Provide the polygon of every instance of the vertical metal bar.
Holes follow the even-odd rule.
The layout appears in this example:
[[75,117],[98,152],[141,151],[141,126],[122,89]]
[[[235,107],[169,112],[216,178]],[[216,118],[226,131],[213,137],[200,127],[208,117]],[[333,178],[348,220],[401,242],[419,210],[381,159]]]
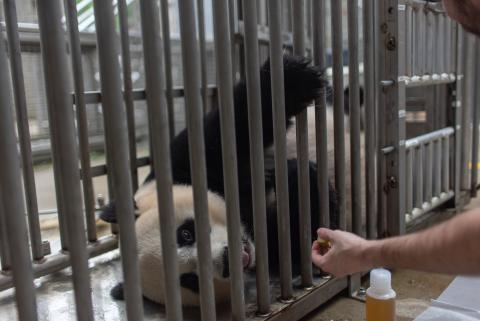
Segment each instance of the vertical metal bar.
[[[259,52],[258,43],[257,13],[254,1],[243,1],[245,40],[244,44],[246,68],[246,77],[248,100],[250,154],[250,158],[252,182],[252,195],[254,226],[254,231],[256,262],[257,302],[259,314],[265,314],[269,312],[270,299],[268,265],[268,255],[266,215],[265,184],[263,140],[262,121],[262,114],[260,77],[258,71],[260,67],[258,59]],[[220,56],[221,46],[218,48]],[[219,80],[219,85],[224,82]]]
[[197,237],[197,247],[199,255],[199,273],[201,316],[202,320],[215,320],[216,316],[214,294],[212,280],[212,273],[213,267],[211,257],[210,231],[207,198],[205,147],[201,105],[200,88],[199,49],[197,39],[197,32],[195,24],[195,8],[193,0],[179,1],[179,10],[184,80],[185,86],[185,97],[190,156],[190,163],[194,198],[195,214],[195,229]]
[[229,15],[231,39],[232,39],[231,44],[232,66],[233,76],[234,82],[237,78],[237,69],[239,65],[239,63],[238,59],[239,55],[237,54],[236,49],[235,33],[238,29],[238,19],[237,4],[237,0],[228,0],[229,2]]
[[418,77],[420,75],[419,64],[420,56],[419,49],[419,45],[421,40],[420,38],[419,15],[420,15],[418,7],[414,7],[413,10],[413,27],[412,29],[414,36],[413,36],[415,40],[412,44],[413,56],[413,75]]
[[78,28],[76,1],[70,0],[64,1],[70,41],[72,65],[74,76],[75,99],[78,133],[79,138],[80,156],[82,175],[81,177],[82,181],[84,201],[87,232],[87,238],[89,242],[94,242],[97,240],[95,211],[95,204],[91,168],[90,163],[88,123],[84,93],[84,83],[81,56],[81,51]]
[[[406,43],[406,75],[410,77],[413,75],[412,70],[413,55],[412,54],[412,48],[414,45],[413,38],[414,40],[413,19],[413,11],[412,6],[407,4],[406,10],[406,38],[407,36]],[[368,2],[368,0],[364,0],[364,7],[366,2]],[[432,30],[434,29],[432,25]],[[364,18],[365,20],[365,16],[364,14]]]
[[[308,126],[307,111],[306,109],[296,116],[297,159],[299,195],[299,224],[301,268],[302,287],[309,287],[313,284],[311,257],[311,244],[312,240],[311,229],[310,202],[309,160],[308,151]],[[301,56],[305,56],[305,38],[304,34],[305,26],[304,11],[305,7],[304,0],[292,0],[293,26],[293,54]]]
[[446,34],[444,33],[445,29],[445,16],[441,14],[438,14],[438,19],[439,23],[438,27],[439,33],[439,38],[438,36],[437,40],[439,43],[439,47],[440,51],[437,51],[439,66],[438,73],[443,77],[445,77],[446,64],[445,63],[446,52],[444,52],[445,48],[446,38]]
[[[326,91],[322,91],[316,103],[315,114],[316,144],[317,178],[319,189],[319,204],[320,226],[329,227],[330,223],[329,189],[328,168],[328,151],[327,114]],[[327,14],[324,0],[321,1],[313,0],[312,6],[313,42],[313,58],[314,64],[318,66],[323,70],[327,68],[326,57],[326,20]]]
[[65,48],[65,37],[61,22],[62,16],[60,1],[38,1],[37,4],[45,79],[48,106],[49,122],[51,126],[51,135],[54,139],[52,146],[54,156],[54,165],[57,169],[57,173],[62,173],[57,182],[57,188],[62,190],[61,195],[66,223],[71,265],[73,272],[73,281],[77,316],[77,320],[93,320],[92,303],[90,281],[88,268],[85,232],[83,219],[82,202],[80,183],[80,175],[78,169],[78,153],[75,134],[75,127],[73,111],[71,101],[67,62],[67,56]]
[[16,110],[18,133],[20,145],[24,185],[26,198],[26,202],[32,255],[34,260],[40,260],[44,257],[42,249],[42,241],[38,213],[38,206],[36,194],[35,180],[32,159],[32,152],[30,142],[30,134],[27,111],[27,106],[23,73],[20,44],[17,27],[17,15],[15,1],[11,0],[5,0],[4,3],[6,28],[7,32],[10,50],[10,62]]
[[447,75],[447,76],[451,73],[450,66],[451,56],[453,55],[451,43],[452,42],[451,35],[452,37],[451,30],[451,21],[449,17],[445,16],[444,20],[445,28],[445,38],[446,36],[445,43],[445,53],[444,55],[445,59],[444,63],[445,63],[444,71]]
[[379,122],[384,123],[383,127],[384,131],[378,134],[384,138],[381,146],[394,146],[393,152],[386,154],[381,161],[385,170],[381,185],[384,190],[384,197],[386,208],[385,212],[387,219],[386,235],[396,235],[405,233],[405,183],[404,179],[405,175],[405,120],[406,98],[406,83],[398,77],[405,73],[405,57],[401,50],[405,42],[405,0],[387,0],[379,3],[379,14],[383,32],[380,34],[379,43],[383,45],[380,49],[380,80],[396,79],[393,86],[386,88],[380,93],[380,113]]
[[449,192],[450,190],[450,140],[450,136],[444,136],[442,139],[442,196]]
[[15,135],[14,120],[12,109],[13,105],[10,89],[10,81],[8,76],[7,59],[3,39],[0,39],[0,46],[0,152],[2,156],[2,166],[0,166],[0,205],[3,205],[0,209],[5,215],[6,229],[9,247],[9,252],[13,254],[11,258],[13,277],[15,288],[15,293],[18,315],[20,321],[26,321],[37,320],[37,310],[33,280],[33,272],[29,253],[27,228],[24,216],[25,210],[21,190],[22,190],[19,165],[20,159],[17,149],[17,139]]
[[[227,210],[227,224],[229,251],[228,250],[231,287],[232,320],[245,320],[245,306],[241,248],[237,245],[242,243],[239,226],[241,226],[238,184],[237,154],[234,109],[232,65],[231,56],[223,54],[224,48],[230,48],[230,36],[228,16],[228,5],[225,0],[215,0],[213,5],[216,63],[217,76],[218,82],[219,103],[223,168],[225,195]],[[254,15],[250,18],[255,20],[249,21],[256,29],[256,5],[252,2]],[[266,230],[266,217],[264,214],[263,219],[263,234]],[[260,195],[264,194],[265,187],[257,189]],[[258,76],[259,66],[251,71]],[[263,166],[263,161],[257,160],[259,166]],[[249,108],[262,106],[253,106],[249,104]],[[260,114],[261,108],[257,108]],[[255,54],[254,59],[259,56]],[[265,206],[265,200],[262,205]],[[259,120],[261,121],[261,114]]]
[[171,47],[170,31],[169,10],[169,0],[160,0],[161,16],[161,21],[163,41],[165,72],[165,84],[166,100],[168,113],[169,135],[171,141],[175,136],[175,122],[173,90]]
[[425,165],[424,167],[425,171],[424,194],[424,199],[425,201],[423,206],[425,210],[431,208],[432,196],[432,189],[433,167],[433,140],[424,145],[425,157]]
[[108,123],[106,137],[110,137],[112,143],[111,148],[111,168],[115,185],[114,195],[115,194],[117,217],[119,221],[120,243],[126,302],[128,320],[141,320],[143,316],[143,306],[140,285],[139,268],[137,252],[137,243],[134,225],[132,184],[130,175],[125,174],[129,172],[128,153],[128,143],[126,112],[122,95],[120,73],[118,58],[119,51],[115,26],[112,3],[108,1],[94,0],[95,25],[97,32],[97,42],[99,58],[100,76],[102,96],[102,104],[105,111],[104,115],[107,125]]
[[423,155],[424,149],[423,145],[419,145],[415,151],[416,155],[415,160],[415,177],[416,177],[414,186],[415,196],[414,201],[415,199],[415,208],[412,213],[415,217],[417,213],[421,213],[422,211],[424,199],[424,195],[423,191],[424,189],[423,185],[424,177],[423,171],[424,163],[423,159],[424,159]]
[[166,291],[165,303],[167,319],[177,321],[183,318],[180,289],[176,237],[176,226],[172,190],[172,176],[169,139],[168,111],[163,89],[164,87],[162,52],[160,35],[157,31],[160,26],[160,18],[156,1],[142,0],[140,4],[141,21],[144,55],[148,112],[155,130],[152,136],[154,168],[156,175],[158,204],[162,251],[164,268],[164,279]]
[[268,0],[268,13],[270,25],[270,61],[273,117],[275,160],[275,168],[277,203],[279,250],[281,294],[281,299],[286,300],[291,299],[293,295],[292,278],[291,253],[288,182],[286,154],[286,128],[282,125],[286,123],[285,115],[284,82],[282,44],[282,8],[281,3],[277,0]]
[[474,55],[475,57],[473,69],[469,71],[474,75],[471,76],[472,84],[472,139],[471,176],[470,189],[472,198],[477,196],[478,177],[479,149],[479,114],[478,110],[480,107],[478,102],[480,94],[478,93],[480,78],[477,71],[480,71],[479,65],[478,58],[480,54],[480,46],[478,45],[479,41],[475,39],[473,44],[474,48]]
[[122,61],[124,101],[126,108],[127,123],[129,151],[130,167],[132,182],[132,189],[137,191],[138,187],[137,155],[136,146],[135,110],[132,91],[133,87],[131,75],[132,73],[130,53],[130,46],[128,26],[128,10],[126,0],[118,0],[118,10],[120,31],[121,45]]
[[[426,57],[426,74],[433,75],[434,71],[434,60],[431,54],[435,55],[434,46],[435,39],[434,35],[435,31],[434,26],[435,28],[435,22],[434,13],[427,9],[425,13],[426,17],[426,47],[427,49],[425,53]],[[408,34],[408,28],[407,30],[406,35],[407,39],[412,36]],[[407,67],[408,65],[408,59],[407,61]]]
[[455,66],[457,79],[452,89],[454,95],[451,104],[454,109],[453,116],[451,123],[455,127],[455,132],[453,141],[454,145],[453,172],[453,180],[452,184],[455,197],[455,205],[460,207],[460,199],[462,164],[461,160],[462,150],[461,152],[462,144],[462,136],[463,131],[462,124],[462,115],[464,72],[463,60],[465,48],[463,30],[458,24],[455,24],[456,28],[456,39],[455,62]]
[[439,201],[439,197],[441,192],[441,187],[442,181],[441,181],[442,151],[442,143],[441,139],[437,139],[433,142],[434,146],[434,164],[433,187],[433,194],[432,205],[437,205],[435,204]]
[[207,54],[206,50],[205,27],[204,2],[203,0],[197,0],[197,13],[198,23],[199,45],[200,52],[201,82],[201,89],[203,105],[203,109],[205,113],[208,111],[208,93],[207,70]]
[[[6,212],[3,206],[3,202],[0,196],[0,250],[1,270],[5,272],[11,270],[12,266],[12,262],[10,250],[8,236],[7,238],[6,216]],[[3,195],[1,188],[1,183],[0,186],[0,195]]]
[[360,101],[359,68],[358,47],[359,43],[358,28],[358,0],[348,0],[348,29],[349,51],[349,85],[350,137],[350,152],[351,174],[351,181],[352,203],[351,201],[352,231],[358,235],[363,235],[362,226],[363,228],[361,211],[362,207],[361,188],[361,143],[360,138],[361,134],[360,127]]
[[343,80],[343,65],[342,26],[342,2],[337,0],[331,0],[330,4],[331,8],[332,40],[333,76],[333,93],[334,115],[334,131],[335,185],[338,196],[338,202],[340,222],[339,226],[341,230],[346,230],[347,226],[346,211],[346,196],[345,173],[345,160],[344,105]]
[[377,195],[377,172],[376,168],[377,160],[377,150],[375,130],[376,126],[375,100],[375,65],[374,54],[375,50],[374,25],[374,0],[364,0],[363,5],[364,58],[365,96],[365,173],[366,195],[367,231],[368,238],[373,239],[377,238],[377,220],[378,216]]
[[419,76],[424,76],[425,74],[426,56],[426,16],[425,11],[423,8],[419,8],[417,13],[418,23],[418,33],[419,41],[417,45],[418,46],[418,50],[419,58],[418,56],[419,64]]
[[465,190],[470,190],[470,173],[467,166],[471,163],[471,129],[472,106],[474,66],[475,56],[475,49],[473,36],[469,34],[465,33],[464,72],[463,98],[462,107],[462,147],[461,188]]
[[406,214],[411,214],[413,209],[413,200],[414,186],[413,182],[414,178],[413,166],[413,162],[415,150],[414,148],[410,148],[405,152],[407,153],[406,158]]
[[457,31],[456,24],[452,21],[453,20],[449,18],[447,19],[449,26],[449,40],[450,38],[449,55],[450,59],[449,64],[449,72],[451,76],[456,74],[456,70],[456,48],[457,50],[456,44],[457,46],[456,39],[457,41],[456,32]]

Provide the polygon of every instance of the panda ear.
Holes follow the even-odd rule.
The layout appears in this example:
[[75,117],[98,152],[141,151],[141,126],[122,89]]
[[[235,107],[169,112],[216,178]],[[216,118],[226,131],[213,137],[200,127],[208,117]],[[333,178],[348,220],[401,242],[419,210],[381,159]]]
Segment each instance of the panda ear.
[[100,219],[108,223],[117,223],[116,211],[116,207],[115,202],[113,199],[111,202],[106,205],[106,206],[100,214]]
[[[106,205],[102,212],[99,214],[100,219],[108,223],[117,223],[116,204],[114,200],[113,200],[107,205]],[[134,199],[133,201],[134,207],[134,211],[135,219],[139,217],[138,208]]]

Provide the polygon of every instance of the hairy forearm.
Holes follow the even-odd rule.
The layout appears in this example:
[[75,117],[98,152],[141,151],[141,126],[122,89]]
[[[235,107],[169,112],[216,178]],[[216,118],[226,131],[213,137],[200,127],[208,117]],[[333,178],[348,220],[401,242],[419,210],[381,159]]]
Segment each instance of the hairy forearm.
[[369,242],[364,251],[365,255],[372,263],[373,267],[382,266],[396,268],[414,269],[440,273],[463,274],[480,274],[480,208],[458,216],[446,222],[424,231],[404,236],[383,240]]

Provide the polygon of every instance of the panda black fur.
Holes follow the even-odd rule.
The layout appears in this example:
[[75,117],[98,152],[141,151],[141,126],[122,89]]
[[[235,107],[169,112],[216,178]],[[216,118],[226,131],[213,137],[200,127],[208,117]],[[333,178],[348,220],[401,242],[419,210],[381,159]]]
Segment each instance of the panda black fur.
[[[153,170],[135,196],[138,218],[136,223],[143,292],[146,297],[157,302],[164,303],[163,293],[157,289],[163,284],[162,271],[158,214],[154,184],[154,175]],[[254,249],[250,241],[253,236],[253,220],[248,123],[247,96],[246,84],[242,81],[237,84],[234,91],[235,121],[241,221],[245,230],[243,248],[244,267],[249,268],[253,265]],[[309,66],[310,61],[302,57],[284,56],[284,67],[286,127],[291,127],[293,117],[309,106],[325,88],[327,84],[318,68]],[[189,213],[188,219],[193,219],[193,208],[187,131],[184,130],[174,138],[171,144],[172,174],[174,183],[174,192],[175,214],[178,220],[179,213]],[[207,113],[204,119],[204,127],[207,173],[207,185],[209,192],[209,204],[212,199],[216,205],[218,200],[223,200],[224,191],[219,109]],[[288,162],[289,193],[292,252],[292,272],[296,275],[300,272],[299,243],[299,219],[297,173],[296,160],[292,157]],[[266,153],[273,146],[273,123],[270,70],[270,64],[268,60],[260,69],[262,108],[263,142]],[[272,273],[278,273],[278,238],[276,205],[274,201],[267,204],[267,218],[269,257],[269,265]],[[191,270],[183,269],[181,261],[180,268],[183,305],[198,305],[198,286],[195,263],[187,264]],[[310,162],[310,183],[312,231],[312,239],[318,226],[318,191],[315,162]],[[330,220],[332,229],[338,227],[338,209],[334,190],[330,186]],[[228,289],[228,273],[219,273],[214,280],[216,293],[226,293]],[[265,171],[266,196],[275,190],[274,168],[270,168]],[[115,222],[115,205],[112,201],[102,215],[103,220]],[[195,243],[191,243],[190,254],[186,261],[196,261]],[[223,251],[223,271],[228,264],[225,260],[225,253],[229,248],[222,243]],[[144,198],[155,198],[148,207],[143,207]],[[222,209],[224,220],[215,224],[226,226],[226,210]],[[177,196],[176,190],[181,190],[182,199]],[[212,253],[215,268],[216,254]],[[179,228],[184,222],[179,221],[177,225]],[[216,300],[230,296],[226,294]],[[219,241],[212,240],[212,244]]]

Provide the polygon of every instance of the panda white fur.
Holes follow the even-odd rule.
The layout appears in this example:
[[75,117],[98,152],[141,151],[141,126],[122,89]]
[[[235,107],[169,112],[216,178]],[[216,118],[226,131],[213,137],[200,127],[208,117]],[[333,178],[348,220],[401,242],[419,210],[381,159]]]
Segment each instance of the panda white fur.
[[[320,70],[309,65],[310,61],[302,57],[284,56],[285,106],[287,124],[289,160],[288,162],[290,217],[292,248],[292,269],[294,276],[300,272],[298,187],[296,177],[297,173],[294,151],[295,142],[291,133],[295,132],[292,119],[300,112],[309,106],[327,86]],[[224,200],[223,179],[219,116],[218,110],[213,110],[204,118],[209,213],[212,231],[211,237],[214,266],[214,282],[217,304],[229,300],[228,267],[226,221],[226,209]],[[135,198],[137,219],[136,223],[142,287],[145,297],[159,303],[164,303],[163,269],[160,240],[159,220],[153,171],[137,192]],[[246,84],[241,82],[235,86],[235,121],[238,165],[240,207],[243,237],[242,247],[244,268],[248,270],[254,267],[253,225],[250,174],[250,164]],[[181,235],[186,223],[190,229],[190,234],[194,233],[193,226],[194,215],[188,149],[188,136],[185,130],[176,136],[171,145],[172,173],[174,182],[173,193],[175,216],[177,223],[177,236]],[[179,262],[180,282],[184,307],[199,305],[196,246],[195,241],[185,244],[177,237]],[[273,119],[271,103],[269,60],[260,69],[262,104],[263,137],[266,155],[273,144]],[[279,257],[276,205],[274,200],[267,203],[267,233],[269,252],[269,267],[272,274],[278,274]],[[316,178],[316,165],[311,161],[310,170],[312,237],[315,237],[315,231],[318,226],[318,192]],[[338,227],[338,211],[335,192],[330,186],[330,220],[333,228]],[[266,168],[265,178],[266,196],[275,192],[274,168]],[[115,222],[115,204],[113,200],[100,217],[108,222]],[[122,288],[120,284],[111,291],[115,298],[123,298]],[[313,118],[311,114],[309,118],[310,135],[313,140],[309,146],[314,146],[314,135]],[[334,158],[329,147],[329,160]],[[311,155],[316,156],[313,148]]]

